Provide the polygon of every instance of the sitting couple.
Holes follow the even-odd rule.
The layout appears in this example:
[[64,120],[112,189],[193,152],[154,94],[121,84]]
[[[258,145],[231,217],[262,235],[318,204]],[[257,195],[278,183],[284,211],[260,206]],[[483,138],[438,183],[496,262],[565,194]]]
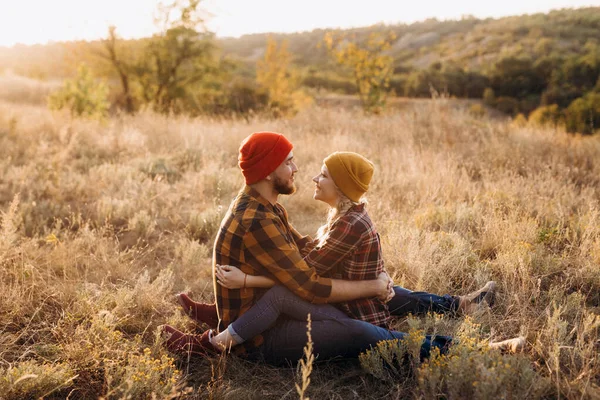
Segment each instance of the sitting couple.
[[[212,327],[201,335],[185,334],[168,325],[162,327],[167,334],[166,346],[173,352],[198,354],[219,353],[231,348],[233,352],[252,359],[260,358],[272,364],[293,363],[302,357],[307,338],[307,315],[311,316],[313,351],[322,360],[337,357],[354,357],[383,340],[405,338],[405,333],[389,330],[390,316],[428,313],[466,313],[483,300],[492,300],[495,288],[494,282],[489,282],[480,290],[465,296],[442,296],[421,292],[413,292],[394,285],[385,271],[379,236],[366,210],[364,196],[368,190],[374,168],[372,163],[358,153],[336,152],[326,158],[319,174],[313,178],[315,185],[314,198],[330,205],[328,220],[318,231],[315,239],[300,235],[288,221],[287,211],[277,202],[279,194],[294,193],[294,176],[298,169],[293,158],[292,145],[281,133],[259,132],[251,135],[242,142],[239,152],[239,163],[246,185],[233,201],[221,224],[214,247],[213,272],[216,305],[196,303],[184,294],[179,294],[179,300],[189,316]],[[420,357],[427,358],[433,345],[445,353],[453,339],[445,336],[427,336],[422,345]],[[523,337],[490,344],[494,347],[514,350],[524,345]]]

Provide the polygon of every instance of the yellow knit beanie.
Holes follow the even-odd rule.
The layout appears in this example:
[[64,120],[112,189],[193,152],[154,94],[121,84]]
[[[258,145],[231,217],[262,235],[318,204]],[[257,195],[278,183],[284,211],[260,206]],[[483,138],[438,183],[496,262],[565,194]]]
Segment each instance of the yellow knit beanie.
[[373,174],[374,168],[373,164],[363,156],[353,152],[334,152],[323,160],[334,182],[341,191],[352,201],[358,202],[363,195],[367,192]]

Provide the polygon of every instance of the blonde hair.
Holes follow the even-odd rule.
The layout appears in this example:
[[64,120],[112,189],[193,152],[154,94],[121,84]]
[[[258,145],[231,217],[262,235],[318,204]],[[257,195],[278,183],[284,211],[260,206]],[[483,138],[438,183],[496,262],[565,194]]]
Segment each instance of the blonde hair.
[[350,199],[336,186],[334,186],[339,197],[339,200],[336,206],[329,209],[326,223],[317,230],[316,240],[318,240],[317,247],[322,247],[329,236],[332,227],[336,221],[343,216],[354,206],[361,204],[367,204],[367,200],[365,196],[362,196],[357,203]]

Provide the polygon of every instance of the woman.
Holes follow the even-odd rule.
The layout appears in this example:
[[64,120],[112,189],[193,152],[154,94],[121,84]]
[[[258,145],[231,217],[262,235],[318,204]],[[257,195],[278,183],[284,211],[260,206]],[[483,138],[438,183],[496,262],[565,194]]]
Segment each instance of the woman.
[[[306,263],[320,275],[347,280],[360,280],[375,279],[384,269],[380,239],[366,211],[366,195],[373,173],[373,164],[361,155],[349,152],[336,152],[325,158],[320,174],[312,178],[316,185],[313,198],[325,202],[331,207],[326,224],[319,229],[316,239],[312,241],[302,250]],[[178,350],[185,346],[193,351],[202,352],[207,350],[220,351],[242,343],[271,327],[282,313],[295,319],[305,320],[309,313],[313,320],[326,319],[357,319],[388,329],[390,310],[384,299],[367,298],[334,305],[315,305],[302,300],[282,286],[274,286],[275,282],[266,277],[247,275],[232,266],[217,266],[215,273],[219,283],[230,289],[242,289],[246,287],[273,287],[248,311],[228,326],[226,330],[214,336],[210,329],[200,338],[184,334],[166,325],[165,330],[171,335],[167,343],[172,350]],[[481,301],[485,296],[493,292],[494,284],[490,282],[482,290],[465,297],[440,296],[411,292],[399,287],[394,288],[394,299],[390,303],[395,314],[418,313],[432,310],[440,312],[454,312]],[[195,319],[215,327],[218,321],[214,306],[194,302],[182,293],[179,298],[187,313]],[[433,345],[444,349],[451,338],[437,337],[427,339]],[[404,334],[397,332],[400,339]]]

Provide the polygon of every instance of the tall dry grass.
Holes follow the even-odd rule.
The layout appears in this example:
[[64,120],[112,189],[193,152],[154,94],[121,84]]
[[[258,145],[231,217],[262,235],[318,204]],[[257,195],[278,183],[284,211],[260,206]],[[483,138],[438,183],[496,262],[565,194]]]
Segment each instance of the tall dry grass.
[[[313,201],[311,177],[318,172],[323,158],[334,150],[358,151],[374,161],[377,167],[369,197],[369,211],[381,234],[386,265],[398,284],[413,289],[444,293],[465,293],[494,278],[501,287],[496,307],[475,314],[468,323],[477,323],[476,342],[525,335],[529,343],[523,359],[507,358],[504,375],[495,380],[498,359],[455,352],[453,362],[416,366],[414,373],[395,380],[382,380],[360,369],[356,363],[315,365],[305,395],[314,398],[436,397],[435,393],[451,398],[499,393],[492,384],[516,385],[509,377],[521,372],[529,374],[510,393],[527,393],[528,397],[581,399],[599,397],[600,211],[600,138],[573,136],[558,131],[521,127],[477,117],[453,107],[442,98],[379,117],[367,117],[352,111],[314,108],[288,120],[229,120],[172,118],[151,114],[115,118],[103,122],[77,121],[37,106],[0,102],[0,205],[3,212],[0,245],[0,398],[153,398],[296,398],[296,370],[246,362],[232,357],[191,361],[173,358],[163,349],[156,327],[167,322],[191,331],[196,327],[180,313],[172,295],[187,290],[197,299],[212,300],[210,261],[211,242],[225,209],[243,182],[235,161],[240,141],[251,132],[265,129],[283,132],[294,142],[299,171],[297,194],[281,199],[300,231],[313,233],[325,218],[326,207]],[[459,334],[465,329],[465,320],[436,319],[416,328],[404,320],[395,321],[396,328],[424,334],[438,328],[442,333]],[[477,366],[482,378],[478,381],[461,359]],[[464,392],[477,381],[484,389]],[[455,379],[441,382],[449,372]]]

